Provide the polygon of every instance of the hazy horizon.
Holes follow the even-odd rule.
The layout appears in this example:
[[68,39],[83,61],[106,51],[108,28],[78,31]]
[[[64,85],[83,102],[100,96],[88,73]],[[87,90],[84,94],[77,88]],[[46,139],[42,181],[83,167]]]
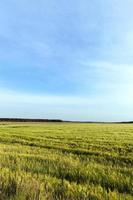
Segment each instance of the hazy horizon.
[[46,0],[40,0],[36,1],[26,0],[21,1],[13,0],[0,1],[0,117],[35,118],[42,118],[87,121],[133,121],[133,58],[132,54],[133,50],[133,14],[132,9],[133,5],[133,1],[97,0],[92,1],[84,0],[63,1],[54,0],[50,1]]

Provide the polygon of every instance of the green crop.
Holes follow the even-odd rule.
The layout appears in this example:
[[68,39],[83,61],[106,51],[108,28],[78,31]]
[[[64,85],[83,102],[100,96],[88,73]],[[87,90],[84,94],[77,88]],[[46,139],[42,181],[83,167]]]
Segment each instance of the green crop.
[[0,200],[132,200],[133,198],[133,124],[92,124],[70,123],[37,123],[4,123],[0,125]]

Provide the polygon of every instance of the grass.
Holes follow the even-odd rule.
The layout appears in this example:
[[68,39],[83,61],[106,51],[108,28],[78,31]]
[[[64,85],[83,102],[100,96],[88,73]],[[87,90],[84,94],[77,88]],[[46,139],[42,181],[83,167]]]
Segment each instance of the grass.
[[0,200],[132,200],[133,198],[133,124],[93,124],[59,123],[30,124],[26,123],[1,123],[0,126]]

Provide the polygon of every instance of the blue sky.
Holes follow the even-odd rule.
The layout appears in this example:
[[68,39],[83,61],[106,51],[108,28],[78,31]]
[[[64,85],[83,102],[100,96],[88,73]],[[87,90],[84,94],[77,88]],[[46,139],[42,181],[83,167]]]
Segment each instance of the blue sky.
[[74,0],[70,1],[62,0],[19,0],[1,0],[0,3],[0,117],[18,117],[41,118],[59,118],[69,120],[84,120],[107,121],[133,120],[133,11],[132,13],[133,4],[133,0],[92,0]]

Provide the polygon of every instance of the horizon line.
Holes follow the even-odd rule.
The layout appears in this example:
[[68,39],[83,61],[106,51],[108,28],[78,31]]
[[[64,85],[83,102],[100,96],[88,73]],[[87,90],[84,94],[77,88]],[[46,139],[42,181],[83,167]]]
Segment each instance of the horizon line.
[[48,118],[50,119],[44,118],[20,118],[22,117],[18,118],[20,117],[6,118],[7,117],[3,118],[0,117],[0,122],[64,122],[79,123],[133,123],[132,119],[131,121],[94,121],[88,120],[90,121],[85,120],[81,121],[83,120],[67,120],[52,118],[54,119]]

